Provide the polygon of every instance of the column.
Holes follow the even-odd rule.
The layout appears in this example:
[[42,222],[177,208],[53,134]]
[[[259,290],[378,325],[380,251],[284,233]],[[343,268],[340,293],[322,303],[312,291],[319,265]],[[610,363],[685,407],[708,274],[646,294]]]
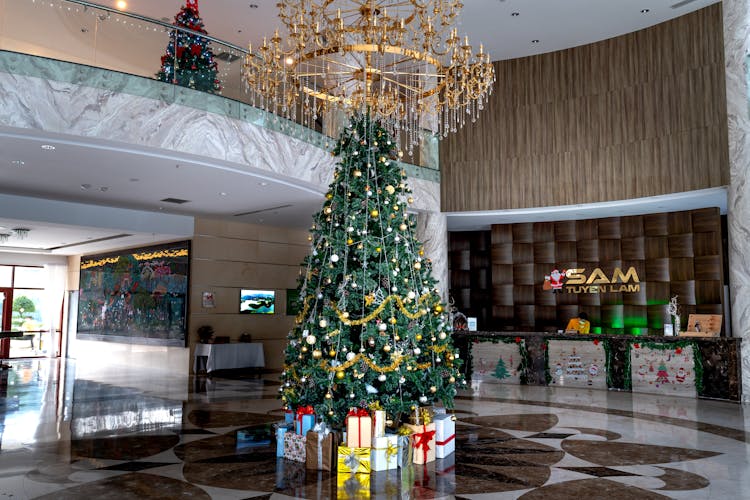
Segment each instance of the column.
[[724,0],[723,7],[724,41],[730,172],[730,183],[728,197],[729,277],[731,305],[731,323],[733,336],[742,337],[742,373],[743,401],[750,401],[750,279],[750,181],[748,171],[750,167],[750,95],[748,91],[748,61],[750,57],[750,4],[748,0]]
[[432,275],[438,282],[438,287],[441,291],[441,297],[444,302],[447,302],[449,285],[448,280],[448,268],[447,221],[447,216],[439,212],[419,212],[417,219],[417,237],[424,245],[425,257],[430,259],[432,263]]

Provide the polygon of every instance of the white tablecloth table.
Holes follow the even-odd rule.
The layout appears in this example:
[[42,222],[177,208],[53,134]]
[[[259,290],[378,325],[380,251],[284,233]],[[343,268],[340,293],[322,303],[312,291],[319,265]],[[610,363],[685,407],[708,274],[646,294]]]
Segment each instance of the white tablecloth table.
[[265,365],[263,347],[263,343],[230,343],[226,344],[197,344],[195,349],[194,360],[194,372],[199,372],[199,357],[206,357],[205,368],[207,372],[211,372],[215,370],[243,368],[263,368]]

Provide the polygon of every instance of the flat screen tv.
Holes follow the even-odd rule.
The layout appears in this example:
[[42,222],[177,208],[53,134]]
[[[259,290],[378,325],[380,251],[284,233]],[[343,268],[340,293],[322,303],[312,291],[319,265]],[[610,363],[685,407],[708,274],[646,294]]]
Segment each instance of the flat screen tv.
[[275,292],[273,291],[242,289],[240,293],[240,314],[274,314],[275,304]]

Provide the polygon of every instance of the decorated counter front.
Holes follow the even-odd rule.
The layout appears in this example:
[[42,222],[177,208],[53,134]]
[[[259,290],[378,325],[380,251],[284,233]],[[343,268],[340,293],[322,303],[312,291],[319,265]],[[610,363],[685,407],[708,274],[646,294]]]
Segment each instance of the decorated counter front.
[[599,389],[612,389],[644,393],[723,399],[741,401],[740,348],[741,338],[552,334],[537,332],[457,332],[453,335],[466,360],[466,375],[473,383],[542,385]]

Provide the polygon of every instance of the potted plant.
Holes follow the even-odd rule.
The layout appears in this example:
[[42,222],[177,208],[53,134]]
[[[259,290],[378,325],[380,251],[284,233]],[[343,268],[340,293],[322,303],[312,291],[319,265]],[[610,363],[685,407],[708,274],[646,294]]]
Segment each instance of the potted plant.
[[197,328],[197,333],[199,338],[199,342],[205,344],[210,343],[212,339],[214,334],[214,330],[212,326],[208,325],[204,325]]

